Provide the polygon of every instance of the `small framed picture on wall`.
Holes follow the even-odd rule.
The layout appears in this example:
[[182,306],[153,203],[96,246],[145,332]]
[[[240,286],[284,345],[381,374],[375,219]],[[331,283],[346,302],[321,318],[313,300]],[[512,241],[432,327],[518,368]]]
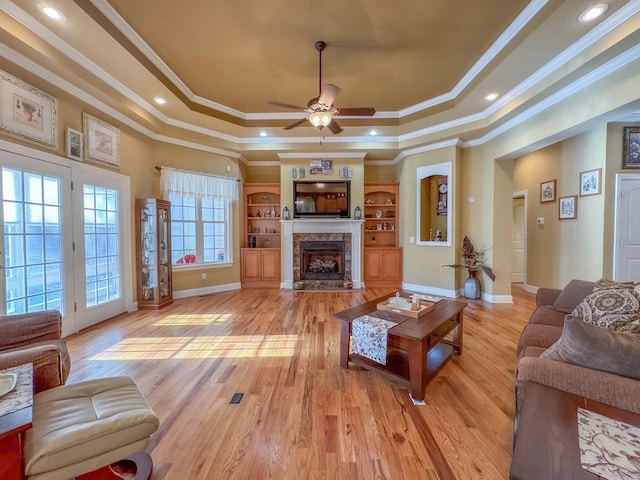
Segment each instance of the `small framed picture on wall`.
[[577,217],[577,195],[568,196],[560,197],[558,205],[559,207],[559,220],[576,219]]
[[640,127],[623,127],[623,168],[640,168]]
[[598,168],[593,170],[581,172],[580,175],[580,196],[598,195],[601,194],[601,181],[602,169]]
[[546,182],[541,182],[540,187],[540,203],[554,202],[556,199],[556,179],[545,181]]
[[71,128],[66,128],[66,156],[71,159],[79,161],[83,161],[83,136],[82,132],[75,130]]

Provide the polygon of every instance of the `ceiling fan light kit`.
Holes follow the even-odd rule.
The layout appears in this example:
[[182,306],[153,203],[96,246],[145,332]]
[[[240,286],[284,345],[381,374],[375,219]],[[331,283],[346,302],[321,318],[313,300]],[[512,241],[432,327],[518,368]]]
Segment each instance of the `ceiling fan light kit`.
[[297,121],[283,128],[287,130],[297,127],[308,120],[312,125],[320,130],[327,126],[335,135],[339,133],[343,130],[335,120],[336,116],[344,115],[353,116],[372,116],[376,113],[374,107],[338,108],[334,107],[334,102],[341,89],[334,84],[322,84],[322,52],[327,45],[324,41],[317,41],[314,45],[319,54],[319,95],[307,102],[306,108],[302,108],[286,103],[271,101],[272,105],[288,108],[299,109],[309,114],[306,118]]
[[321,130],[323,128],[329,125],[333,119],[332,115],[328,112],[320,111],[315,111],[309,115],[308,119],[313,126]]

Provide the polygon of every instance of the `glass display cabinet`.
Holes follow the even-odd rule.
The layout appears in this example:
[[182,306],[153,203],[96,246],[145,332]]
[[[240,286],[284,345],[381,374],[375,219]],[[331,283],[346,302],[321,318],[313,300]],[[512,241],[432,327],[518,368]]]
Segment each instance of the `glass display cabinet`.
[[170,202],[159,199],[137,199],[135,216],[136,226],[137,290],[138,309],[159,309],[172,303],[172,274],[171,261]]

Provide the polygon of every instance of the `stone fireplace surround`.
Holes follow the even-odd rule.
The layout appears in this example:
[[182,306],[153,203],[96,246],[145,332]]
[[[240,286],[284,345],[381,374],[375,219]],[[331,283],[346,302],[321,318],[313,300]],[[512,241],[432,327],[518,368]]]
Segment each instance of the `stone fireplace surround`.
[[[298,219],[281,221],[284,234],[283,256],[284,262],[283,281],[280,288],[293,289],[293,282],[300,279],[300,257],[299,242],[303,240],[324,241],[345,240],[345,254],[344,263],[345,273],[349,273],[354,288],[362,288],[361,267],[362,239],[361,232],[362,220],[340,219],[330,218],[332,219]],[[316,280],[312,281],[305,281],[305,288],[322,289],[343,288],[342,280]],[[295,243],[298,247],[296,252]]]

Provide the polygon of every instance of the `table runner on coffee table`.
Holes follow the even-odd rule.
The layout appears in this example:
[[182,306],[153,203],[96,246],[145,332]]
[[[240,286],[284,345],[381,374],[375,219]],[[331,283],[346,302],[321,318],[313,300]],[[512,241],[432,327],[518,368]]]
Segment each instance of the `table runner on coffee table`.
[[394,322],[367,315],[353,319],[351,327],[353,339],[352,346],[353,353],[363,356],[381,364],[385,365],[387,356],[387,333],[390,328],[396,325]]

